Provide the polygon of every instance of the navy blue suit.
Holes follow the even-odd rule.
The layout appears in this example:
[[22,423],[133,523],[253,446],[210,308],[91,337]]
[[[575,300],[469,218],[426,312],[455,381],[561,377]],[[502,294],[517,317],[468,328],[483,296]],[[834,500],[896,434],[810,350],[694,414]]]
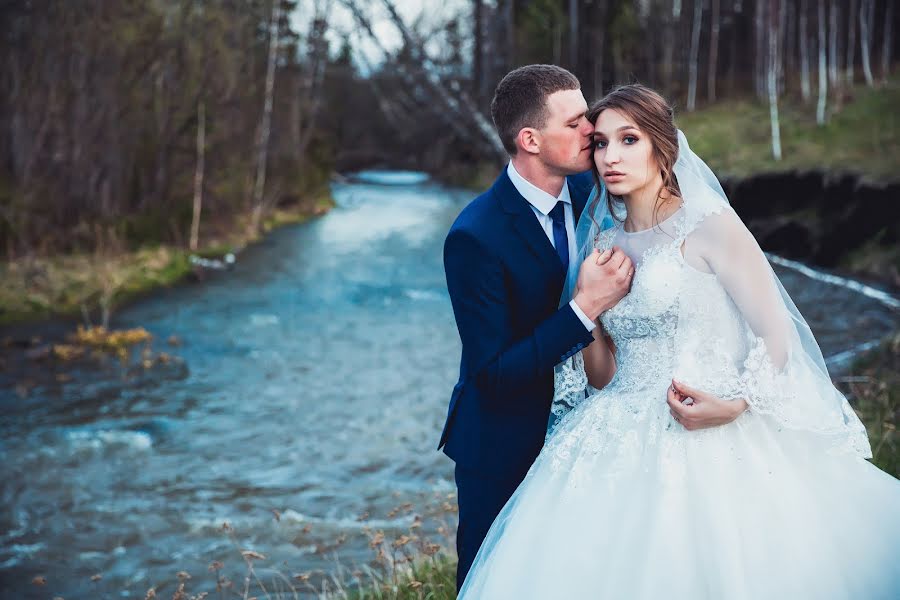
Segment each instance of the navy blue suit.
[[[459,379],[453,391],[439,446],[456,464],[459,511],[457,546],[459,556],[458,585],[462,583],[492,522],[522,480],[543,446],[553,393],[553,367],[593,341],[593,337],[568,304],[558,307],[566,273],[554,248],[528,203],[517,191],[504,169],[492,187],[474,200],[461,212],[448,233],[444,247],[444,263],[448,288],[462,344],[462,355]],[[576,224],[594,183],[587,173],[567,178]]]

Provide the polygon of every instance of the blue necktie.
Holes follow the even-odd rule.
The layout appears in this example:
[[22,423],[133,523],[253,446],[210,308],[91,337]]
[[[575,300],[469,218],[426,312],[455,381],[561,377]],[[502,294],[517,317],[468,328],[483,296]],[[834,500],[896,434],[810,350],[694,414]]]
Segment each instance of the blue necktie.
[[559,200],[549,214],[552,220],[552,228],[555,248],[563,266],[564,270],[568,271],[569,261],[569,252],[567,235],[565,223],[565,214],[564,209],[565,203]]

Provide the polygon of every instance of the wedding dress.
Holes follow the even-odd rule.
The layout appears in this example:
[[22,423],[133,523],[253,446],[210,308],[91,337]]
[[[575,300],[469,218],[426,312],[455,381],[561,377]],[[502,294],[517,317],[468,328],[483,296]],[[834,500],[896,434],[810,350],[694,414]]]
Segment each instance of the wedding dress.
[[[790,599],[900,599],[900,482],[864,460],[871,455],[865,431],[855,414],[815,361],[802,332],[805,323],[780,290],[763,253],[732,209],[713,193],[690,185],[688,176],[675,170],[685,197],[681,208],[651,230],[629,233],[619,224],[602,231],[592,227],[591,247],[620,246],[637,265],[630,293],[600,318],[614,344],[617,369],[613,380],[600,391],[588,386],[580,354],[558,369],[553,411],[560,416],[533,467],[493,524],[460,592],[460,598],[489,600]],[[672,378],[728,399],[746,398],[749,408],[731,424],[690,432],[674,420],[664,399]],[[702,256],[717,256],[728,268],[713,268]],[[680,159],[690,151],[684,139]]]

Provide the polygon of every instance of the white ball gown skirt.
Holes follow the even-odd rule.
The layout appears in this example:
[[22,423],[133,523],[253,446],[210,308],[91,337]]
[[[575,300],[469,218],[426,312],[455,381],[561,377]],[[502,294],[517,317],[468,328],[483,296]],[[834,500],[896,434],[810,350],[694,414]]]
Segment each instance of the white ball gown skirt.
[[647,401],[647,397],[665,398],[665,387],[655,394],[596,394],[567,414],[523,481],[492,526],[460,593],[460,598],[489,600],[684,599],[900,600],[900,482],[859,457],[826,453],[818,438],[780,428],[766,417],[747,412],[730,425],[689,433],[673,420],[664,401]]

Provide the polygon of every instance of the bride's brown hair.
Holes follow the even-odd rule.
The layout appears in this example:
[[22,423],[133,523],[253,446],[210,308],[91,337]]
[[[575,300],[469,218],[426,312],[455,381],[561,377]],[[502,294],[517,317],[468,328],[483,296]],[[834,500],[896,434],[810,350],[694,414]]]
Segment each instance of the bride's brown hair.
[[[608,109],[615,109],[629,117],[639,129],[649,137],[652,147],[652,154],[660,170],[662,178],[662,184],[658,190],[654,214],[658,211],[664,194],[670,198],[680,198],[680,191],[674,172],[674,167],[678,153],[678,142],[677,129],[674,122],[674,111],[671,105],[655,90],[640,84],[630,84],[617,87],[591,106],[585,117],[595,126],[600,113]],[[602,179],[595,163],[592,159],[591,168],[597,189],[601,189]],[[612,205],[613,196],[608,193],[607,198],[610,215],[617,217]],[[596,208],[595,203],[588,214],[593,215]],[[599,195],[595,202],[599,202]]]

